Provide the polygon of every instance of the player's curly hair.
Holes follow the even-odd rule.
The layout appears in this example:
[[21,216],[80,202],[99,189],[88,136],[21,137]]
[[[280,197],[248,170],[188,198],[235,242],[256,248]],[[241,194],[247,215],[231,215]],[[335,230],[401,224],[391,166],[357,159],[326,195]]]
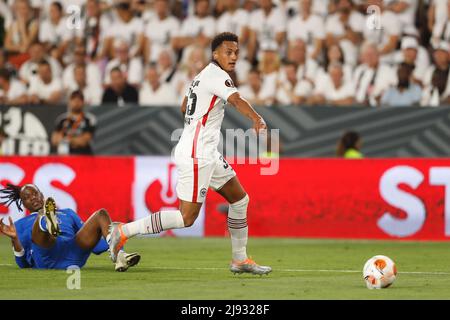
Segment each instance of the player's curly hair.
[[0,203],[8,207],[9,207],[14,201],[19,211],[23,212],[22,205],[22,200],[20,196],[20,193],[22,188],[23,187],[10,184],[7,184],[6,188],[0,190],[1,195],[0,198],[4,201],[0,202]]
[[211,43],[211,51],[213,52],[225,41],[239,42],[238,41],[238,37],[236,34],[229,32],[224,32],[219,34],[214,37]]

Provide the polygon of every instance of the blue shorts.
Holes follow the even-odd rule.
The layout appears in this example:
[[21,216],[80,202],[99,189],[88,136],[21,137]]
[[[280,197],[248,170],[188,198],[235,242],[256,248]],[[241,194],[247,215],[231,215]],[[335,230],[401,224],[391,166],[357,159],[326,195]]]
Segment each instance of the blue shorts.
[[32,256],[37,268],[46,269],[66,269],[70,266],[76,266],[80,268],[85,265],[92,250],[85,250],[81,248],[76,244],[75,237],[70,238],[62,236],[57,237],[55,245],[48,249],[43,248],[33,243],[32,246]]

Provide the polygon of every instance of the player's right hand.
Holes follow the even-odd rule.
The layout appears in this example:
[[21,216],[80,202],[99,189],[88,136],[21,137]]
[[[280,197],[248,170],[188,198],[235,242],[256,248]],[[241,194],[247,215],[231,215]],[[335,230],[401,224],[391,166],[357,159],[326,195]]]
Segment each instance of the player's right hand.
[[253,128],[255,129],[256,133],[256,134],[263,133],[266,129],[267,131],[267,127],[266,123],[262,117],[258,117],[260,118],[255,119],[253,123]]
[[0,220],[0,233],[1,233],[13,239],[17,238],[17,234],[15,226],[13,221],[11,217],[9,217],[9,225],[5,225],[3,222],[3,218],[1,219]]

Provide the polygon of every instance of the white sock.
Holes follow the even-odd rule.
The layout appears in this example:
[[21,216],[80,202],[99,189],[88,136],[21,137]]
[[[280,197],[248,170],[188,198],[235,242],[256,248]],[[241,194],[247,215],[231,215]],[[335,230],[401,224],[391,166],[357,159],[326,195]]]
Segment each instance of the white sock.
[[227,222],[232,244],[232,259],[240,261],[247,259],[246,247],[248,238],[247,211],[249,200],[248,194],[244,198],[232,204],[230,204],[228,214]]
[[159,233],[166,230],[173,229],[184,228],[184,221],[180,211],[178,209],[173,211],[162,211],[151,214],[146,217],[130,223],[128,223],[122,226],[122,230],[124,231],[126,237],[130,238],[139,234],[152,234]]
[[47,227],[46,220],[45,216],[42,215],[38,217],[39,221],[38,222],[39,227],[41,231],[48,233],[48,229]]

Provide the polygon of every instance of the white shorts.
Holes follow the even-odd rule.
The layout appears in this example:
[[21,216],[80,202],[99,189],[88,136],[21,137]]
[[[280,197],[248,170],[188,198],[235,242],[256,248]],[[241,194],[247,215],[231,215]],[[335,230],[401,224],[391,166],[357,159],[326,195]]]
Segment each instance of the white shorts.
[[214,159],[195,159],[191,158],[175,159],[177,167],[178,179],[176,190],[178,198],[184,201],[198,203],[203,203],[204,201],[209,187],[215,190],[220,190],[226,182],[237,175],[233,169],[226,161],[221,154],[217,152]]

